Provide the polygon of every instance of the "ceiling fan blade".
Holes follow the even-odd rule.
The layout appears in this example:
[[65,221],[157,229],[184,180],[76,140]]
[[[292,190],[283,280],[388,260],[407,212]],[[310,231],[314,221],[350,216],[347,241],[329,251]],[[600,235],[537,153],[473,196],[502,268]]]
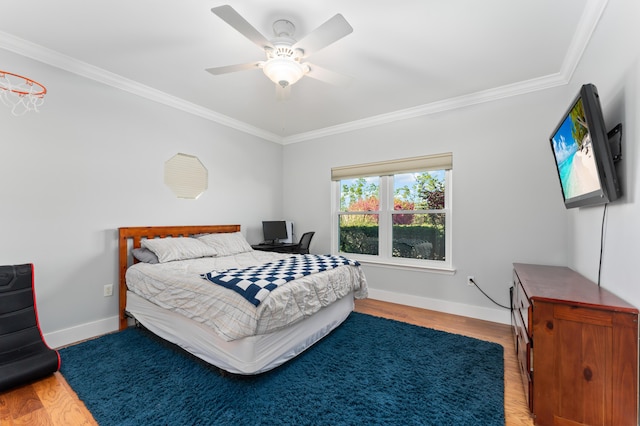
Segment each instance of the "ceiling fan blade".
[[218,75],[240,71],[252,69],[258,69],[262,62],[258,61],[260,62],[256,62],[241,64],[231,65],[211,68],[207,68],[206,71],[214,75]]
[[341,14],[337,14],[293,45],[293,49],[300,49],[304,52],[302,57],[307,57],[312,53],[317,51],[329,45],[351,33],[353,29],[351,26]]
[[273,47],[272,43],[268,40],[257,30],[229,5],[224,5],[218,7],[212,8],[211,11],[231,26],[262,49],[269,47]]
[[291,91],[291,87],[290,85],[283,88],[278,84],[276,84],[276,97],[277,101],[284,101],[289,100]]
[[309,68],[309,72],[306,73],[306,76],[331,84],[338,86],[346,86],[350,84],[353,80],[353,78],[349,76],[325,69],[309,63],[305,63]]

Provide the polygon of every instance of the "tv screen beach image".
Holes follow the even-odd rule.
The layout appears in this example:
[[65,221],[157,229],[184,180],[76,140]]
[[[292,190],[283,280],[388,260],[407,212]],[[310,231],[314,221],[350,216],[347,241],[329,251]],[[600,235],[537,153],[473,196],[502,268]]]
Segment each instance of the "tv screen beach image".
[[589,132],[584,115],[582,102],[580,98],[551,139],[563,191],[566,200],[599,190],[600,186],[591,138]]

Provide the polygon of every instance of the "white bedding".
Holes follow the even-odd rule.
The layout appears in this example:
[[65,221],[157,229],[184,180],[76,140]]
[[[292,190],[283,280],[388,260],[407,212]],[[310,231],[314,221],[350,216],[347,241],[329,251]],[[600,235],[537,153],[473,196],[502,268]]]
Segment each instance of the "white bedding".
[[164,339],[176,344],[197,357],[230,373],[246,375],[257,374],[270,370],[293,358],[317,342],[341,324],[354,309],[353,297],[346,297],[321,310],[317,313],[289,327],[272,333],[257,335],[231,341],[226,341],[211,329],[203,324],[197,323],[177,313],[163,309],[133,293],[128,292],[127,301],[127,310],[147,329]]
[[200,274],[216,270],[257,265],[286,257],[291,255],[259,251],[251,251],[231,256],[202,258],[155,264],[139,263],[128,268],[126,275],[127,286],[129,290],[159,306],[185,316],[212,329],[224,340],[229,341],[255,335],[270,333],[284,328],[314,314],[324,307],[352,293],[358,298],[365,298],[367,294],[366,280],[360,267],[345,266],[300,278],[275,289],[257,308],[237,293],[201,278]]

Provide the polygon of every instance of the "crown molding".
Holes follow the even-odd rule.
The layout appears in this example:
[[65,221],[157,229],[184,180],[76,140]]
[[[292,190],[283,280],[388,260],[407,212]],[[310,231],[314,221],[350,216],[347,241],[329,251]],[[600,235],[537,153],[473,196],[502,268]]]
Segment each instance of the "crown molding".
[[283,138],[282,144],[285,145],[353,131],[398,121],[442,112],[519,95],[563,85],[568,83],[568,78],[561,73],[529,80],[457,97],[439,101],[393,112],[370,117],[335,126],[328,127],[310,132],[302,133]]
[[601,18],[608,3],[608,0],[588,0],[587,5],[578,23],[578,26],[563,62],[561,73],[567,76],[568,81],[572,77]]
[[0,48],[1,48],[75,74],[142,97],[183,111],[260,138],[281,144],[282,137],[272,133],[184,100],[95,66],[86,63],[58,52],[16,37],[8,33],[0,32]]
[[396,111],[321,129],[289,136],[282,139],[282,144],[286,145],[352,131],[412,118],[423,116],[520,95],[564,85],[569,83],[606,7],[608,0],[589,0],[586,6],[559,72],[554,74],[457,97]]
[[7,33],[0,32],[0,48],[10,51],[113,87],[180,110],[257,137],[284,145],[306,141],[408,119],[484,103],[567,84],[570,80],[606,7],[608,0],[588,0],[588,1],[560,70],[558,73],[457,97],[396,111],[321,129],[283,137],[152,88],[121,76],[19,38]]

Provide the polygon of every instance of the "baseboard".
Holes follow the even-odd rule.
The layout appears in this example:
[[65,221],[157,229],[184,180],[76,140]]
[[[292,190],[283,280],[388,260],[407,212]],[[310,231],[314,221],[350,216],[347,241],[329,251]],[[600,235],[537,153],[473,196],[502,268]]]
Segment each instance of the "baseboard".
[[510,311],[503,309],[492,309],[452,302],[387,291],[368,288],[369,298],[394,303],[457,315],[499,323],[507,324],[511,324]]
[[[399,293],[369,288],[369,298],[415,307],[427,309],[499,323],[510,324],[510,313],[506,310],[484,308],[475,306]],[[45,334],[44,338],[50,348],[57,348],[119,330],[119,316],[114,316],[105,319]]]
[[83,324],[69,328],[44,334],[44,339],[48,346],[52,348],[59,348],[74,343],[89,339],[115,331],[119,329],[119,316],[112,317],[89,323]]

